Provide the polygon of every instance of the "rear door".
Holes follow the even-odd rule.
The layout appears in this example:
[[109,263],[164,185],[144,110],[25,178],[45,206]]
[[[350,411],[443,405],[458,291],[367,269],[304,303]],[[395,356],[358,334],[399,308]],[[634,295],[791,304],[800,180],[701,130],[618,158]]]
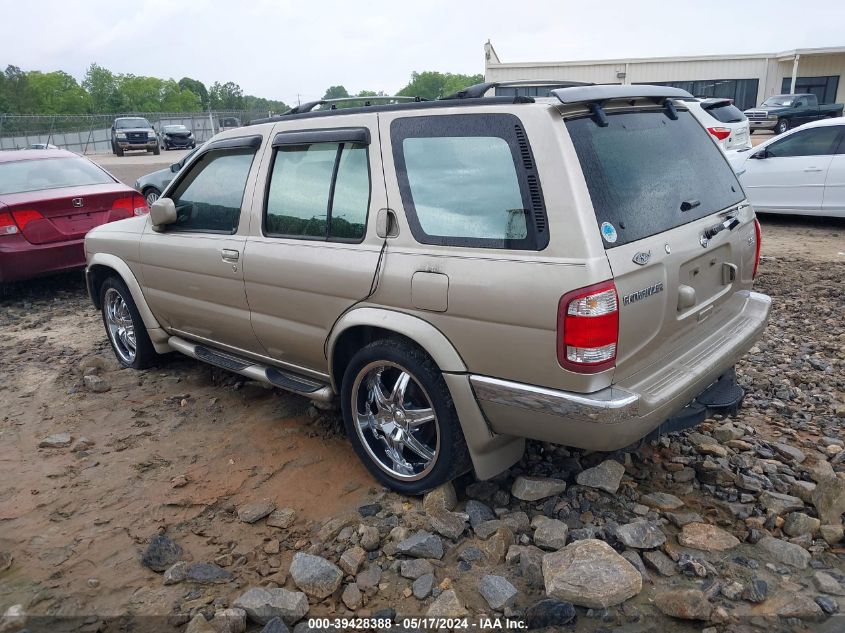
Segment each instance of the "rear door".
[[813,214],[821,211],[827,175],[834,153],[842,135],[843,126],[820,126],[796,131],[771,143],[751,156],[744,164],[745,172],[742,177],[742,182],[751,202],[758,211],[781,213]]
[[[673,355],[679,347],[696,338],[696,328],[707,320],[729,318],[730,300],[737,290],[750,287],[754,256],[753,214],[744,200],[743,190],[724,157],[687,110],[678,110],[676,117],[662,108],[646,107],[608,113],[605,127],[588,115],[569,120],[567,126],[583,169],[619,298],[619,338],[614,382],[626,378],[640,369]],[[736,218],[736,225],[705,241],[702,237],[706,229],[713,228],[729,218]]]

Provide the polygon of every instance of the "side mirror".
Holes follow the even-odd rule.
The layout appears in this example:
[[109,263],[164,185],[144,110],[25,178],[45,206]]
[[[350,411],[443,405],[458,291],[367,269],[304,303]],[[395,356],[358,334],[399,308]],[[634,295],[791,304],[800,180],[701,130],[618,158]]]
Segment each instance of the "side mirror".
[[166,225],[174,223],[177,218],[177,214],[174,202],[169,198],[160,198],[154,202],[150,208],[150,216],[152,224],[154,230],[161,231]]
[[398,220],[395,213],[392,209],[383,208],[378,211],[376,222],[376,232],[379,238],[385,239],[399,236],[399,229]]
[[177,173],[179,172],[181,168],[181,164],[178,162],[170,165],[170,171],[173,173]]
[[750,156],[750,158],[759,159],[765,159],[769,157],[769,153],[764,149],[763,149],[756,152]]

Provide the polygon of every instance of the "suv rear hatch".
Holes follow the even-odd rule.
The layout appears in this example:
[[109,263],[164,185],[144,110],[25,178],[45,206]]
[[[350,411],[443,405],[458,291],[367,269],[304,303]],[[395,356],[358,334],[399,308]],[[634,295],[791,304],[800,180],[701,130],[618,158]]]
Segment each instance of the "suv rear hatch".
[[582,167],[618,295],[619,327],[613,383],[619,382],[645,368],[672,359],[699,340],[706,320],[708,330],[738,314],[744,302],[731,300],[739,290],[749,290],[753,278],[758,237],[754,215],[733,172],[722,153],[688,111],[650,100],[628,98],[622,103],[564,111],[565,122]]
[[701,102],[701,107],[707,115],[714,119],[713,124],[706,126],[711,135],[724,143],[724,150],[746,147],[748,143],[750,131],[747,119],[741,110],[734,105],[730,99],[708,99]]

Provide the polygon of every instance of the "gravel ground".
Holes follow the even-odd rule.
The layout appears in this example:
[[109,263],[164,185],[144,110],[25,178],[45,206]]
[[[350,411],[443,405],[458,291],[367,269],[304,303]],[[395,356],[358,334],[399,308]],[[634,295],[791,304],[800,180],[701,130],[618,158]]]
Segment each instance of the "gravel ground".
[[845,225],[836,221],[763,218],[764,255],[756,288],[774,297],[773,317],[764,337],[736,369],[749,395],[734,420],[710,420],[696,429],[624,452],[593,454],[532,442],[522,462],[494,481],[479,483],[466,477],[421,499],[404,498],[379,488],[357,462],[333,415],[321,413],[302,400],[183,358],[168,358],[152,371],[119,370],[105,340],[99,316],[86,300],[81,275],[71,274],[8,287],[0,300],[0,613],[8,612],[0,630],[51,630],[260,631],[308,630],[307,617],[467,616],[484,631],[497,627],[478,618],[512,617],[537,629],[592,631],[840,631],[845,629],[845,565],[842,518],[845,507],[845,394],[842,278],[845,274]]

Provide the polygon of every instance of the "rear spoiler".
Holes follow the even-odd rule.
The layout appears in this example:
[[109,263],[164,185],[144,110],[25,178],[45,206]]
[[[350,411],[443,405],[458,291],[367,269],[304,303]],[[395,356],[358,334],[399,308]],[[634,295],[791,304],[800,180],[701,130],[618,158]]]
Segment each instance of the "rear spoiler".
[[665,86],[653,85],[590,85],[561,88],[550,91],[562,104],[589,103],[599,103],[613,99],[623,99],[646,98],[661,102],[667,99],[692,99],[693,95],[682,89]]
[[692,95],[684,90],[671,87],[655,85],[592,85],[556,89],[550,91],[563,105],[578,104],[586,104],[595,123],[601,127],[608,127],[608,121],[603,106],[606,101],[618,99],[631,99],[644,98],[653,100],[657,104],[662,105],[671,119],[677,119],[677,112],[673,99],[693,99]]

